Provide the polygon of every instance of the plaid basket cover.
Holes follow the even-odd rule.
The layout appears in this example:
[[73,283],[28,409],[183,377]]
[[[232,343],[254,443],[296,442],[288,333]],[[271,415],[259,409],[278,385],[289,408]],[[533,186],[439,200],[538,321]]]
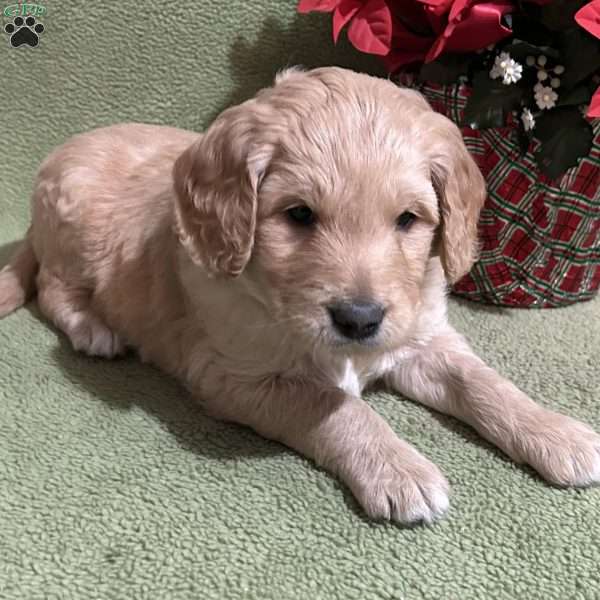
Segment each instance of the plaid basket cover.
[[[600,285],[600,119],[592,120],[594,138],[591,153],[557,180],[551,180],[539,172],[531,149],[523,156],[520,151],[514,126],[485,130],[461,129],[466,145],[486,178],[488,195],[479,223],[481,246],[480,258],[471,271],[453,287],[454,293],[476,301],[511,306],[546,308],[564,305],[593,298]],[[463,85],[445,86],[419,83],[411,85],[425,95],[432,107],[457,123],[461,123],[469,89]]]

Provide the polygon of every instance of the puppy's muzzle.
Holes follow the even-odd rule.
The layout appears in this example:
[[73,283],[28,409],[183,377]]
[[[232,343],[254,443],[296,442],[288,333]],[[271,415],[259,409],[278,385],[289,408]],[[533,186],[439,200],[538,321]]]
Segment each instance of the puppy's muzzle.
[[329,313],[334,327],[338,333],[350,340],[361,341],[374,337],[378,332],[384,317],[384,308],[379,304],[375,302],[360,300],[353,300],[336,303],[327,307]]

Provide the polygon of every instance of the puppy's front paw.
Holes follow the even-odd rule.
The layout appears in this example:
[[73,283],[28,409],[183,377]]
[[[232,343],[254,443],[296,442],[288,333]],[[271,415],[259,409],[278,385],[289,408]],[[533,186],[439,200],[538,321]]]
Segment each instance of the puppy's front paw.
[[448,482],[437,467],[400,439],[381,446],[366,462],[365,472],[354,473],[349,484],[355,496],[369,516],[376,519],[387,519],[406,524],[421,522],[430,523],[442,516],[448,508],[449,502],[448,496],[449,488]]
[[83,352],[91,356],[95,356],[107,358],[111,358],[124,353],[124,344],[118,335],[112,331],[93,315],[89,315],[85,313],[81,313],[70,334],[71,341],[75,350]]
[[548,481],[561,486],[586,486],[600,482],[600,436],[585,424],[564,415],[546,410],[536,413],[535,421],[528,427],[526,432],[519,434],[518,444],[522,458]]

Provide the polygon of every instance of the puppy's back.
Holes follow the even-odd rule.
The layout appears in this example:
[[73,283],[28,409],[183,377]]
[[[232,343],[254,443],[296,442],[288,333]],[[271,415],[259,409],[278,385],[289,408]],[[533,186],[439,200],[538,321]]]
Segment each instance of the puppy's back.
[[38,172],[32,199],[32,242],[38,260],[48,263],[60,259],[63,264],[65,256],[77,256],[80,262],[107,254],[125,240],[118,233],[127,233],[127,242],[132,243],[141,235],[147,234],[171,213],[172,165],[177,158],[200,134],[168,127],[140,124],[122,124],[98,129],[74,136],[51,153],[42,164]]

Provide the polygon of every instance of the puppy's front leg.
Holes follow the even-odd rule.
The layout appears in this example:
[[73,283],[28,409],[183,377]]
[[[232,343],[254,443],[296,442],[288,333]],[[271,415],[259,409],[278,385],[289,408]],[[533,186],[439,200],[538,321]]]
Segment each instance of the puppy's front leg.
[[445,479],[437,467],[408,444],[397,437],[387,423],[360,398],[350,396],[338,388],[323,387],[311,382],[279,377],[271,379],[256,387],[246,384],[227,387],[221,394],[218,402],[209,404],[208,408],[217,417],[247,425],[266,437],[280,442],[298,451],[337,475],[346,483],[369,516],[407,523],[422,521],[430,522],[444,513],[448,505],[448,487]]
[[549,482],[567,486],[584,486],[600,481],[600,436],[581,422],[542,407],[474,355],[463,338],[449,326],[444,333],[434,338],[425,346],[417,349],[405,360],[401,360],[387,376],[388,383],[401,393],[441,412],[452,415],[468,423],[483,436],[504,451],[515,461],[527,463],[535,469]]

